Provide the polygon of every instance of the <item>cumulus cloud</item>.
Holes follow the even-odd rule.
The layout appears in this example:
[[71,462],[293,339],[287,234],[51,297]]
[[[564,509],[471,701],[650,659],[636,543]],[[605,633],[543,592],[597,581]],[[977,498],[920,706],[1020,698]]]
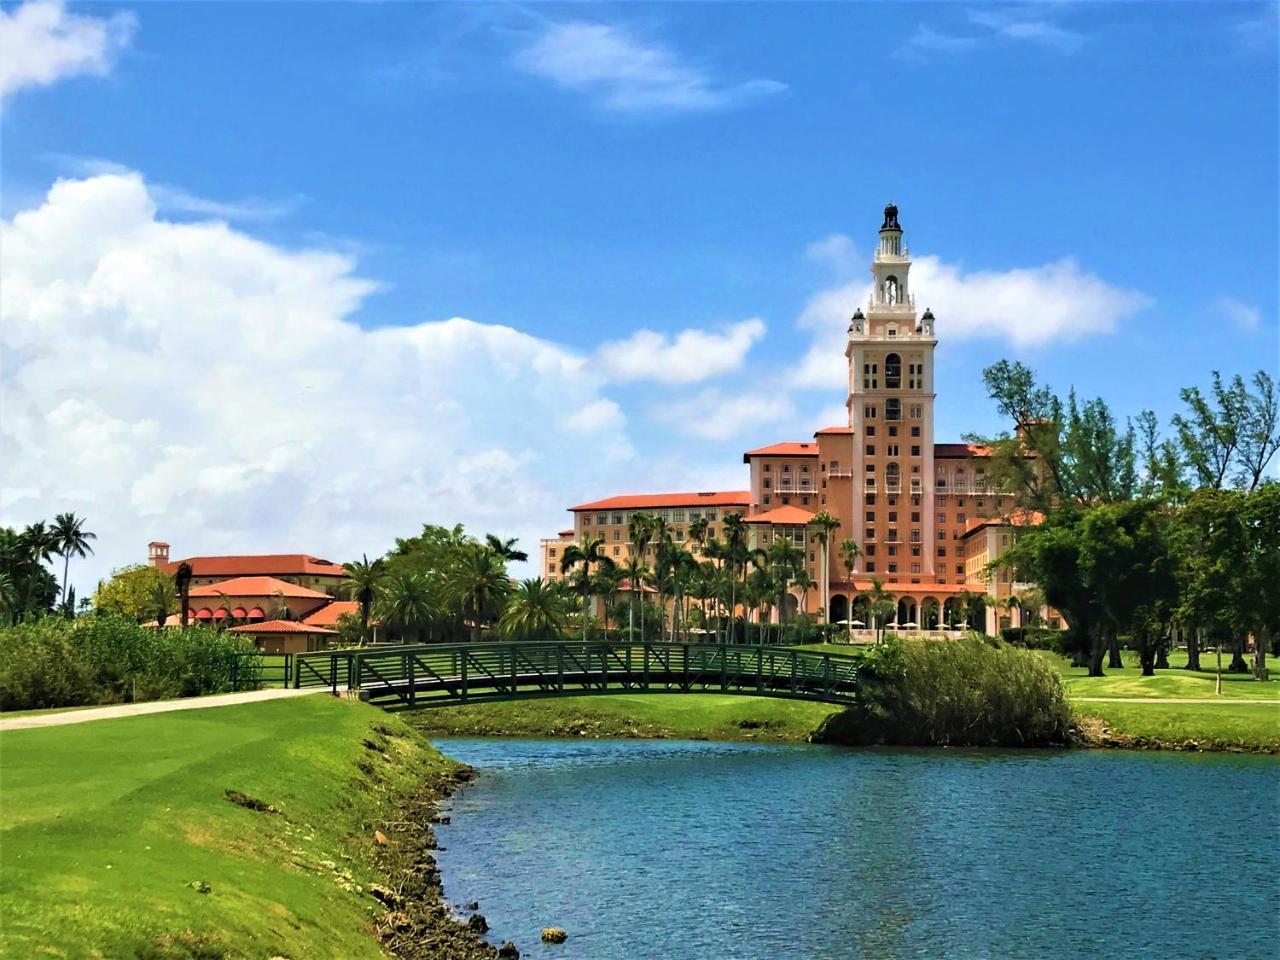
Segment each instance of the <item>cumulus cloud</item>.
[[[622,477],[647,481],[621,428],[625,420],[586,356],[518,330],[461,318],[366,330],[349,320],[376,288],[347,256],[319,250],[288,250],[264,243],[220,222],[172,223],[157,217],[156,200],[141,177],[132,173],[58,182],[41,205],[0,223],[0,346],[5,357],[0,438],[5,464],[0,523],[23,524],[69,508],[84,514],[97,534],[98,557],[80,565],[81,591],[114,566],[142,559],[148,539],[168,539],[176,554],[305,550],[336,559],[381,552],[424,522],[455,523],[525,538],[525,547],[562,526],[565,503],[616,488]],[[591,450],[566,477],[564,455],[586,442]]]
[[[932,255],[914,259],[909,280],[921,313],[927,305],[937,316],[937,334],[948,339],[999,338],[1018,348],[1039,347],[1051,342],[1067,342],[1111,332],[1117,324],[1151,305],[1151,298],[1139,291],[1117,287],[1084,270],[1070,257],[1036,267],[967,272]],[[844,383],[847,373],[843,351],[850,316],[857,307],[865,308],[872,289],[869,283],[853,282],[820,291],[808,301],[796,322],[800,327],[813,331],[813,343],[792,378],[797,385],[825,388]]]
[[766,327],[762,319],[752,318],[715,331],[686,329],[673,337],[647,329],[637,331],[627,339],[603,344],[596,353],[602,368],[614,381],[652,380],[669,383],[695,383],[738,369],[743,363],[751,347],[764,336]]
[[1259,327],[1261,319],[1260,310],[1256,307],[1234,298],[1222,297],[1216,301],[1216,307],[1221,314],[1231,321],[1241,330],[1247,332],[1255,331]]
[[664,44],[639,38],[621,26],[577,20],[547,23],[534,39],[516,55],[514,63],[519,69],[564,88],[588,94],[606,111],[633,114],[649,114],[703,112],[728,109],[784,91],[787,85],[770,79],[753,79],[737,83],[721,83],[708,69],[689,62]]
[[0,100],[25,87],[49,85],[65,77],[84,74],[101,76],[109,72],[118,53],[130,43],[136,27],[136,20],[130,12],[117,12],[106,18],[69,14],[61,1],[33,0],[9,12],[0,8]]
[[1031,43],[1052,48],[1064,53],[1073,53],[1085,43],[1086,37],[1082,34],[1064,27],[1048,19],[1015,7],[970,12],[970,21],[976,25],[989,29],[995,36],[1005,40]]
[[776,426],[793,420],[796,415],[796,407],[786,392],[766,389],[741,394],[728,394],[716,389],[707,389],[692,397],[659,408],[655,413],[658,420],[674,425],[677,430],[685,435],[710,440],[727,440],[751,430],[758,436],[763,428]]

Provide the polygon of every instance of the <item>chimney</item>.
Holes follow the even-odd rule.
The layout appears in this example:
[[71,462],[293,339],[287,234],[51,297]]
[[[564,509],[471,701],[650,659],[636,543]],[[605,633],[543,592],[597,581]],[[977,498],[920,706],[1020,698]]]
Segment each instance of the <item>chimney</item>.
[[158,567],[169,562],[169,543],[158,541],[153,541],[148,544],[148,564],[153,567]]

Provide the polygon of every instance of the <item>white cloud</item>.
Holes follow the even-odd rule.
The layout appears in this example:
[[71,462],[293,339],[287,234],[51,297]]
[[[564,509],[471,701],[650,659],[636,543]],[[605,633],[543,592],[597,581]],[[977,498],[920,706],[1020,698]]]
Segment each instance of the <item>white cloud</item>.
[[638,331],[625,340],[606,343],[598,347],[597,356],[603,370],[615,381],[653,380],[669,383],[693,383],[739,369],[752,346],[764,336],[766,326],[762,320],[754,318],[724,327],[719,333],[687,328],[673,337],[646,329]]
[[[1018,348],[1039,347],[1051,342],[1067,342],[1111,332],[1117,324],[1153,303],[1143,292],[1114,286],[1084,270],[1071,257],[1036,267],[967,272],[932,255],[914,259],[909,282],[921,313],[927,305],[936,314],[938,335],[948,339],[999,338]],[[843,353],[849,319],[856,308],[865,308],[872,288],[860,280],[820,291],[809,300],[797,320],[797,326],[814,331],[811,347],[791,378],[797,386],[825,388],[844,384],[847,374]]]
[[[465,523],[472,529],[521,536],[526,548],[563,525],[563,508],[580,496],[603,495],[626,481],[651,483],[621,430],[622,412],[601,392],[602,380],[586,356],[514,329],[460,318],[365,330],[348,319],[377,286],[356,275],[353,259],[332,252],[275,248],[219,222],[173,223],[156,217],[156,201],[139,175],[130,174],[56,183],[42,204],[0,224],[0,347],[6,360],[0,387],[0,444],[5,462],[0,524],[24,524],[69,509],[85,515],[97,536],[98,557],[72,565],[82,592],[112,567],[141,559],[150,538],[170,540],[176,553],[307,551],[337,559],[380,552],[424,522]],[[588,435],[591,457],[564,459]]]
[[1027,42],[1050,47],[1065,53],[1076,52],[1085,42],[1086,38],[1083,34],[1070,30],[1042,17],[1028,15],[1026,11],[1014,8],[1005,10],[974,11],[970,13],[970,22],[990,29],[998,38],[1019,42]]
[[805,252],[807,257],[840,275],[850,274],[863,264],[850,237],[844,234],[832,234],[820,240],[812,242],[806,246]]
[[978,42],[977,37],[946,34],[936,30],[923,23],[918,23],[915,32],[897,52],[901,55],[918,55],[923,52],[953,53],[966,51],[975,48]]
[[104,75],[109,72],[119,51],[130,43],[136,27],[136,18],[129,12],[117,12],[106,18],[69,14],[62,3],[41,1],[22,4],[10,13],[0,8],[0,99],[25,87],[49,85],[65,77],[83,74]]
[[738,83],[722,83],[704,68],[691,63],[666,46],[634,36],[621,26],[579,21],[549,22],[531,43],[518,53],[514,62],[519,69],[552,82],[561,87],[592,95],[601,107],[612,112],[639,114],[702,112],[732,108],[786,90],[786,85],[775,80],[753,79]]
[[1221,314],[1231,321],[1242,331],[1249,332],[1257,330],[1260,324],[1261,316],[1260,310],[1256,307],[1239,300],[1228,297],[1221,297],[1216,301],[1215,305]]
[[655,417],[662,422],[673,424],[678,431],[686,435],[709,440],[727,440],[751,430],[757,437],[762,429],[791,421],[796,417],[796,408],[785,391],[763,389],[749,393],[730,395],[716,389],[707,389],[690,398],[661,407],[655,411]]

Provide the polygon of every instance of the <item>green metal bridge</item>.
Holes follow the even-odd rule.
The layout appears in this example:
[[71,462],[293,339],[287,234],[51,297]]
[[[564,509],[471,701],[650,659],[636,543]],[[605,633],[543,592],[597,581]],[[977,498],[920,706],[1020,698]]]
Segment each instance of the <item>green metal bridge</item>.
[[763,646],[670,643],[536,642],[413,645],[297,654],[291,679],[294,687],[329,687],[333,693],[350,692],[389,711],[507,700],[607,694],[674,693],[716,693],[796,699],[844,705],[855,703],[858,687],[858,661],[854,656]]

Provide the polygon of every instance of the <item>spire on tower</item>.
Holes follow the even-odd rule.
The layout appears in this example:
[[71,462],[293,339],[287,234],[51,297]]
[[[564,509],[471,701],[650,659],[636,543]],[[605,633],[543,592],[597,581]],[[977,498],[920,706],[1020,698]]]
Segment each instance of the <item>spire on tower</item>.
[[884,221],[881,228],[881,232],[890,231],[902,231],[898,221],[898,207],[892,202],[885,206],[884,211]]

